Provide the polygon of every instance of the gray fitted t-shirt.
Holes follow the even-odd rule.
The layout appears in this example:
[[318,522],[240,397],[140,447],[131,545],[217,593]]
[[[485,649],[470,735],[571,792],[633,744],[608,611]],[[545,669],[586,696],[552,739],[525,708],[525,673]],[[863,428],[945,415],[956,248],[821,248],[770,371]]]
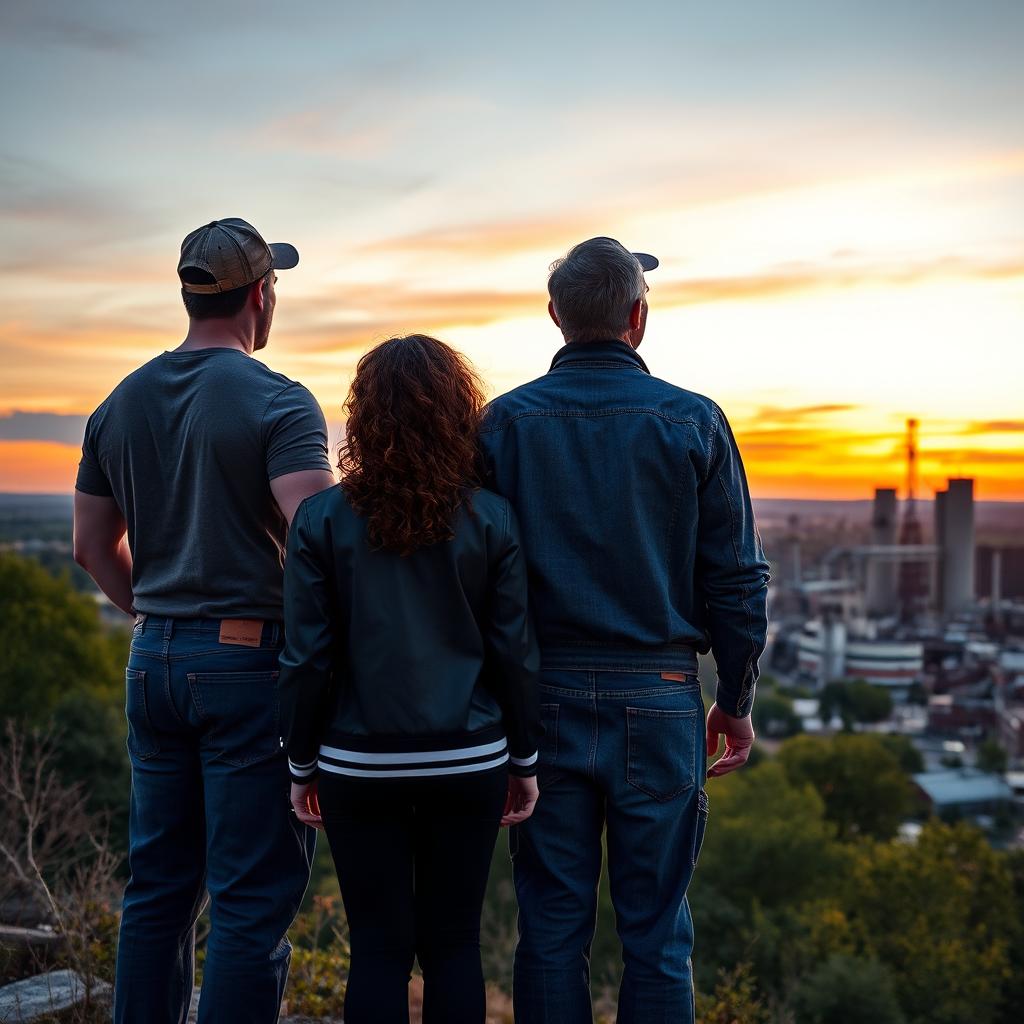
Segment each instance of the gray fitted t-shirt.
[[185,352],[164,352],[124,379],[88,421],[75,489],[88,494],[114,497],[125,518],[133,561],[134,606],[139,612],[176,617],[280,619],[282,614],[282,574],[286,524],[269,488],[271,479],[303,470],[330,470],[324,414],[309,391],[237,349],[209,348]]

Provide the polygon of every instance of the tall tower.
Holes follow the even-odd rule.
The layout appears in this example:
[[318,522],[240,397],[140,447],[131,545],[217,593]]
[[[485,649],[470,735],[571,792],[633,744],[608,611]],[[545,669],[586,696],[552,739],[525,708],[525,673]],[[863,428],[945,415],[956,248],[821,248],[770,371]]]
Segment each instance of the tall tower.
[[950,478],[947,490],[936,494],[936,542],[940,550],[938,592],[941,610],[948,615],[970,610],[975,600],[975,555],[973,478]]
[[[922,531],[916,507],[917,471],[917,436],[918,420],[908,418],[906,441],[907,469],[906,501],[899,539],[900,545],[920,545],[922,541]],[[902,620],[911,621],[921,609],[928,592],[928,583],[924,563],[909,560],[899,563],[899,592]]]
[[[870,559],[866,567],[866,606],[869,614],[882,616],[896,613],[897,607],[896,564],[878,559]],[[871,525],[871,541],[872,545],[889,546],[896,544],[899,524],[897,510],[897,493],[895,488],[876,488]]]

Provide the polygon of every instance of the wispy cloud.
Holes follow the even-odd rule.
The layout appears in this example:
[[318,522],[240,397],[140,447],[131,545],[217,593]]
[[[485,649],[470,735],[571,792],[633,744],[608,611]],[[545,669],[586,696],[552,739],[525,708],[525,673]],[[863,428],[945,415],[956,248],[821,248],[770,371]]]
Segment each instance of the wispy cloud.
[[102,190],[77,180],[71,175],[46,162],[24,158],[9,152],[0,154],[0,216],[29,221],[46,221],[60,224],[65,229],[68,222],[91,225],[104,221],[116,211],[118,205],[114,196],[104,195]]
[[[365,252],[398,255],[408,254],[441,253],[484,258],[542,250],[551,251],[550,260],[556,259],[577,242],[600,233],[602,217],[585,211],[574,211],[560,215],[456,224],[426,228],[417,232],[380,239],[362,247]],[[605,209],[604,217],[606,224],[610,213]]]
[[925,449],[920,452],[920,461],[953,466],[977,465],[1017,467],[1024,476],[1024,449],[1013,451],[986,449]]
[[279,297],[280,315],[279,328],[288,338],[298,342],[304,351],[329,351],[363,345],[384,335],[456,327],[485,325],[512,317],[544,313],[547,300],[545,292],[496,291],[492,290],[430,291],[404,288],[400,285],[362,284],[347,283],[336,290],[297,300],[289,309],[286,297]]
[[[133,280],[146,276],[145,261],[139,259],[150,241],[164,229],[159,217],[139,204],[137,195],[127,195],[108,184],[87,180],[73,169],[7,152],[0,154],[0,226],[6,241],[0,256],[0,268],[6,275],[19,274],[53,282],[71,280],[92,280],[119,273],[122,283],[129,274]],[[137,242],[129,265],[125,259],[115,261],[109,258],[110,249],[130,239]]]
[[1024,420],[990,420],[986,421],[974,421],[965,426],[960,432],[974,434],[1007,433],[1024,432]]
[[148,36],[134,28],[126,28],[123,19],[117,26],[104,21],[101,12],[94,7],[87,11],[88,17],[82,16],[75,7],[56,0],[6,0],[0,8],[0,30],[6,35],[26,41],[82,49],[110,56],[142,55],[147,50]]
[[833,267],[827,264],[796,269],[781,268],[776,271],[758,274],[678,280],[659,285],[652,279],[651,302],[671,306],[684,306],[710,303],[774,298],[820,289],[847,289],[872,286],[903,286],[951,278],[1024,278],[1024,262],[1010,261],[997,263],[975,262],[953,258],[946,258],[897,267],[868,265],[858,268]]
[[755,419],[762,422],[787,423],[799,422],[809,419],[817,419],[823,416],[856,410],[858,406],[854,404],[820,404],[792,407],[768,406],[761,406],[754,415]]
[[72,445],[79,444],[84,434],[86,416],[45,412],[28,412],[15,410],[6,414],[0,414],[0,440],[19,440],[46,441]]

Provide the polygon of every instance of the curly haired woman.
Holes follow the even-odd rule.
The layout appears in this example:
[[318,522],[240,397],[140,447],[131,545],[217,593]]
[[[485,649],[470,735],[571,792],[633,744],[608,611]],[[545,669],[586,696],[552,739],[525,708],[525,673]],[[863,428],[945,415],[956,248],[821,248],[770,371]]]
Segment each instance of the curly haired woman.
[[525,821],[537,800],[536,749],[541,729],[537,701],[538,654],[527,612],[527,580],[516,520],[507,501],[479,486],[477,436],[484,397],[479,380],[462,356],[435,338],[416,335],[386,341],[361,358],[345,407],[349,419],[339,462],[343,483],[301,503],[290,532],[285,574],[286,647],[281,659],[280,691],[282,723],[293,782],[292,802],[299,820],[327,830],[350,928],[351,962],[345,1005],[345,1024],[407,1022],[410,971],[417,956],[424,976],[425,1024],[483,1024],[486,1006],[479,945],[481,906],[498,827]]

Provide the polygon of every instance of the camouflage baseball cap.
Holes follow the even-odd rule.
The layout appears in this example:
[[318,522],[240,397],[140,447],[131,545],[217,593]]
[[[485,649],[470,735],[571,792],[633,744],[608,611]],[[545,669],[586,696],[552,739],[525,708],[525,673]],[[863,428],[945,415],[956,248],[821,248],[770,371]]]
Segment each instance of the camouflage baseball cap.
[[240,218],[226,218],[212,222],[191,232],[182,243],[178,270],[179,278],[185,270],[199,270],[213,277],[213,283],[195,283],[182,279],[182,290],[195,294],[214,294],[241,288],[260,280],[272,269],[290,269],[296,266],[300,255],[290,243],[267,243],[253,226]]

